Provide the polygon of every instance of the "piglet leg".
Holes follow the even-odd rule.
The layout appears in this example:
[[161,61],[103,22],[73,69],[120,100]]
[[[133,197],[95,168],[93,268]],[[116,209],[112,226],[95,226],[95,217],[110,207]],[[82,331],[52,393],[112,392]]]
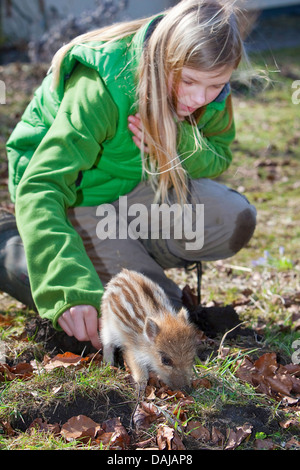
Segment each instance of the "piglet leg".
[[126,350],[124,353],[124,358],[128,367],[129,367],[132,376],[135,382],[135,386],[139,396],[143,395],[147,384],[149,375],[147,368],[142,366],[137,360],[136,354],[130,350]]
[[114,345],[111,343],[106,343],[108,344],[103,344],[103,361],[107,364],[115,365],[114,364]]

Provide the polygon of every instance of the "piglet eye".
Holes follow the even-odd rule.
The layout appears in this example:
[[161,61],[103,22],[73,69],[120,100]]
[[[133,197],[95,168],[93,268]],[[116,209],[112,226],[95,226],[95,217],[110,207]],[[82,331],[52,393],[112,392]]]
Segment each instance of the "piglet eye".
[[173,364],[172,360],[166,355],[165,354],[161,354],[161,360],[162,364],[168,366],[172,366]]

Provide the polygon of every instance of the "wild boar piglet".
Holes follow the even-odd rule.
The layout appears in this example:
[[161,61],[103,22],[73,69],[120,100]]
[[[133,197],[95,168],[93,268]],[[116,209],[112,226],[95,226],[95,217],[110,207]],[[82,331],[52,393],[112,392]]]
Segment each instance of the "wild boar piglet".
[[190,385],[194,360],[197,352],[197,335],[195,327],[190,323],[187,311],[183,308],[177,313],[172,306],[167,296],[160,286],[142,274],[124,268],[120,273],[113,277],[107,285],[101,303],[102,316],[101,341],[102,341],[104,361],[113,365],[114,361],[114,351],[116,347],[121,348],[125,360],[138,387],[142,389],[146,386],[150,371],[154,372],[161,380],[173,389],[185,388]]

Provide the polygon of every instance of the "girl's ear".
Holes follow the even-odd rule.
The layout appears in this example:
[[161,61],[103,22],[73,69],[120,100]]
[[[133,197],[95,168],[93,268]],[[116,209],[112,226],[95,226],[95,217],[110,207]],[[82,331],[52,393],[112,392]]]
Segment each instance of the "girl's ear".
[[144,329],[144,333],[147,339],[152,342],[154,341],[160,330],[160,329],[157,323],[151,318],[149,316],[146,320],[145,326]]

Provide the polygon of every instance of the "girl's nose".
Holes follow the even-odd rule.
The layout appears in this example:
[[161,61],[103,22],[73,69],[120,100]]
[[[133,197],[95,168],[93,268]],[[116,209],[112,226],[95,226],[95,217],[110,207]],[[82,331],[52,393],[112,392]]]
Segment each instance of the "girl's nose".
[[198,88],[195,92],[192,98],[193,99],[193,103],[195,106],[196,107],[201,107],[206,101],[206,92],[205,88]]

